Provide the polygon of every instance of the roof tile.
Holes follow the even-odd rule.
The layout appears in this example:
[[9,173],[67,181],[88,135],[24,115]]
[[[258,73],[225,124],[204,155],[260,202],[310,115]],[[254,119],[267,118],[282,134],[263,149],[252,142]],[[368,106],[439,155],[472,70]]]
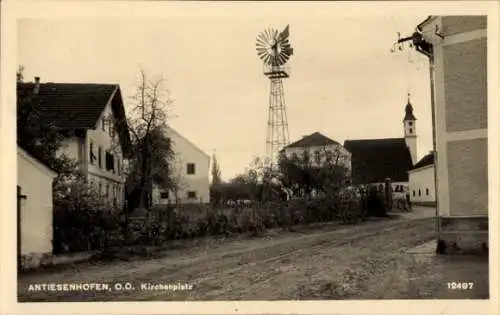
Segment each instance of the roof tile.
[[[54,83],[41,83],[38,96],[40,101],[40,105],[43,109],[44,114],[42,119],[52,120],[58,127],[64,129],[90,129],[95,126],[105,107],[118,85],[114,84],[88,84]],[[33,83],[22,83],[18,85],[18,95],[28,95],[32,94],[35,84]]]
[[[120,89],[118,84],[97,84],[75,83],[41,83],[39,87],[38,98],[40,107],[42,110],[41,119],[53,122],[55,126],[63,130],[94,129],[106,105],[110,102],[115,117],[118,118],[117,122],[117,126],[123,148],[128,151],[131,144],[128,126],[126,122],[125,111]],[[33,95],[35,83],[17,83],[17,93],[18,97]]]

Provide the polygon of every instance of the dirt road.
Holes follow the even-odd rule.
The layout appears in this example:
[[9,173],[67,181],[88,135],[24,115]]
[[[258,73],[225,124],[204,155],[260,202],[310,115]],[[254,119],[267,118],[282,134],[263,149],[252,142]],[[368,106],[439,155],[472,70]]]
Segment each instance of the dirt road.
[[[86,264],[48,273],[29,274],[20,278],[18,287],[19,301],[100,301],[115,300],[119,301],[178,300],[258,300],[377,298],[417,298],[421,295],[441,293],[443,289],[416,285],[424,267],[433,263],[417,260],[404,252],[435,237],[433,218],[417,217],[368,222],[354,226],[334,226],[312,231],[281,234],[247,240],[231,241],[216,245],[208,244],[186,249],[171,250],[162,258],[128,262],[121,261],[93,264]],[[43,283],[104,283],[110,286],[103,291],[29,291],[29,286]],[[183,289],[179,285],[175,291],[165,288],[149,289],[147,284],[187,284]],[[125,290],[127,282],[134,288]],[[116,283],[122,286],[122,290],[117,290]],[[419,291],[419,287],[425,288],[426,292]]]

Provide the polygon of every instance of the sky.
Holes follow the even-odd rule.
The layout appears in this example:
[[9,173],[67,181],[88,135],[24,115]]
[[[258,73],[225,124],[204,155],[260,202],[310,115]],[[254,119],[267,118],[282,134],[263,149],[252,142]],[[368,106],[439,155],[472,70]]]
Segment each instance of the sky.
[[418,159],[432,150],[431,114],[428,60],[407,47],[402,51],[390,52],[399,31],[404,36],[411,34],[417,24],[425,19],[425,15],[413,16],[409,11],[404,14],[381,16],[329,16],[325,14],[276,15],[266,8],[259,14],[248,14],[236,3],[216,14],[190,14],[126,18],[121,17],[75,18],[35,18],[18,20],[17,54],[19,63],[25,67],[25,80],[29,81],[38,75],[43,82],[120,83],[126,107],[134,93],[139,70],[144,69],[149,79],[163,78],[174,102],[170,125],[208,154],[216,154],[225,181],[243,172],[254,156],[264,156],[270,83],[262,72],[262,63],[255,51],[255,37],[268,26],[281,29],[290,24],[290,40],[294,53],[289,62],[290,76],[284,83],[290,142],[317,131],[341,143],[347,139],[391,138],[403,136],[403,117],[409,91],[417,120],[416,129],[418,137]]

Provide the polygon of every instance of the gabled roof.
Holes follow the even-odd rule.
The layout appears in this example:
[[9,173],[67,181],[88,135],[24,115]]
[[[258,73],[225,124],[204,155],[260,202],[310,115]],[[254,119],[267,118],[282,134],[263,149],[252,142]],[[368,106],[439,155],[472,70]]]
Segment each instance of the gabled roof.
[[[131,141],[125,116],[125,111],[120,88],[118,84],[93,84],[71,83],[40,83],[37,100],[42,111],[42,115],[41,119],[52,121],[54,125],[62,130],[85,130],[94,129],[107,104],[111,102],[111,107],[115,118],[121,143],[124,148],[125,154],[130,145]],[[35,83],[18,83],[17,88],[18,97],[34,96]]]
[[344,146],[351,154],[352,174],[353,184],[365,184],[381,182],[390,177],[392,181],[408,181],[408,172],[412,167],[411,155],[404,138],[390,138],[386,139],[345,140]]
[[432,152],[430,152],[417,162],[412,169],[418,169],[429,165],[433,165],[434,163],[434,153]]
[[[40,105],[43,109],[45,118],[51,120],[59,127],[63,129],[89,129],[94,128],[106,105],[110,100],[118,86],[115,84],[77,84],[55,83],[41,83],[38,96],[40,101]],[[35,83],[22,83],[18,85],[18,93],[21,95],[32,95]]]
[[284,147],[286,148],[301,148],[317,146],[334,145],[339,145],[339,143],[338,142],[327,137],[318,132],[314,133],[304,137],[301,139],[292,143],[287,146]]
[[57,177],[57,172],[54,171],[50,166],[45,163],[44,163],[32,155],[30,154],[24,149],[21,146],[17,145],[17,156],[22,158],[24,159],[40,170],[40,171],[53,178]]
[[167,126],[166,131],[167,131],[167,135],[168,137],[168,133],[171,132],[175,134],[180,138],[187,142],[189,144],[195,149],[203,155],[207,157],[209,160],[211,157],[211,156],[197,146],[191,141],[185,137],[176,130],[170,126]]

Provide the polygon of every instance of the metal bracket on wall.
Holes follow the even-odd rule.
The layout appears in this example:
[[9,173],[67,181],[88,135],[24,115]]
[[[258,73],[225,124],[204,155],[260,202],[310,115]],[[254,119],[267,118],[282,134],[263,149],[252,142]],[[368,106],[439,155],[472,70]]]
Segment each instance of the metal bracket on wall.
[[439,26],[437,25],[435,25],[435,33],[433,33],[442,39],[444,39],[445,38],[443,34],[441,33],[440,32]]

